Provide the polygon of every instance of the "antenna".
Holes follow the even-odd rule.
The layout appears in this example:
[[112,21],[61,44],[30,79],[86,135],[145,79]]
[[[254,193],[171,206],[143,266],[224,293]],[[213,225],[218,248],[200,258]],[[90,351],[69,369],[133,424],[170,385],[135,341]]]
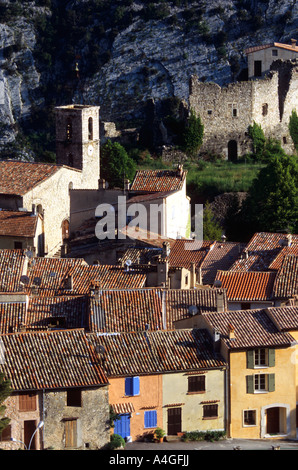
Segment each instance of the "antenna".
[[198,313],[198,309],[197,306],[193,305],[191,306],[189,306],[188,311],[189,311],[189,315],[192,316],[196,315]]
[[20,279],[20,282],[25,285],[28,285],[30,281],[28,276],[24,275],[22,275]]

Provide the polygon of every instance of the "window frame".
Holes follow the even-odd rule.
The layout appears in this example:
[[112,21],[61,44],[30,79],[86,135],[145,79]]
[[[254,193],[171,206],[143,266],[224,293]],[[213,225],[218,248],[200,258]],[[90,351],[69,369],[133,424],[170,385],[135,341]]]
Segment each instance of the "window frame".
[[66,406],[69,407],[82,407],[82,389],[80,388],[71,388],[66,390]]
[[131,377],[125,377],[125,396],[139,396],[140,394],[140,377],[138,376],[133,376]]
[[[249,394],[260,394],[269,393],[275,391],[275,374],[273,373],[264,373],[260,374],[254,374],[246,376],[246,392]],[[264,384],[262,387],[261,384],[261,380]]]
[[[188,376],[188,389],[187,393],[190,394],[205,393],[206,391],[206,375],[204,374],[202,375],[200,375]],[[198,386],[196,387],[195,388],[196,383],[196,381]],[[202,382],[204,383],[199,383]],[[201,388],[200,386],[201,384]]]
[[[247,410],[243,410],[243,427],[253,427],[257,426],[257,409],[245,409]],[[253,413],[254,415],[254,423],[245,422],[245,414],[247,413]]]
[[[208,404],[204,404],[203,407],[203,414],[202,418],[203,420],[212,419],[217,419],[218,417],[218,403],[212,403]],[[211,414],[213,409],[217,410],[216,411],[216,414]],[[207,409],[210,412],[208,413],[207,414]]]

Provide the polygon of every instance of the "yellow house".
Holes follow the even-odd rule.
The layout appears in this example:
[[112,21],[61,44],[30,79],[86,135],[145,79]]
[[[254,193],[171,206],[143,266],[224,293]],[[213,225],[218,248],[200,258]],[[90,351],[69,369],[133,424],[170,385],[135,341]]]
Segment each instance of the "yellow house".
[[296,351],[296,341],[290,333],[281,330],[271,317],[269,310],[279,311],[279,308],[269,309],[247,310],[205,314],[201,315],[201,328],[207,328],[214,336],[215,349],[217,348],[228,363],[227,386],[227,435],[232,438],[258,439],[263,438],[296,438],[296,361],[294,360]]

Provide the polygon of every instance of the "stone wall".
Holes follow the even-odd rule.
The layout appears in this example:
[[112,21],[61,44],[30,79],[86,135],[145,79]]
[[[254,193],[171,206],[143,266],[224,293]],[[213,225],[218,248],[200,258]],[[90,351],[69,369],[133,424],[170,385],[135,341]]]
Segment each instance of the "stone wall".
[[51,448],[55,450],[61,450],[65,449],[65,425],[66,421],[74,419],[77,423],[77,445],[74,447],[82,450],[87,449],[100,449],[109,442],[110,430],[108,426],[109,414],[108,391],[108,387],[102,387],[98,388],[94,387],[89,389],[82,390],[82,407],[66,406],[66,391],[52,392],[46,392],[44,399],[44,449]]
[[248,134],[248,128],[255,122],[261,126],[267,138],[274,138],[278,139],[286,152],[290,153],[294,151],[293,143],[288,130],[289,119],[292,112],[298,105],[297,91],[298,87],[298,61],[279,61],[275,62],[271,72],[263,79],[232,83],[222,88],[214,83],[207,83],[199,82],[196,76],[191,77],[190,84],[189,106],[200,116],[204,125],[204,138],[201,153],[213,153],[232,160],[252,151],[252,142]]

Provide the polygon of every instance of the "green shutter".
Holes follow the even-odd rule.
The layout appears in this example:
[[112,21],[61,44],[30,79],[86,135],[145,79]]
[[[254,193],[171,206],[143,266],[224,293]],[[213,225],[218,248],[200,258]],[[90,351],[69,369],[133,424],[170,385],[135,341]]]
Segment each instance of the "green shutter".
[[254,393],[254,376],[252,375],[248,375],[250,376],[246,376],[247,393]]
[[268,366],[270,367],[274,367],[275,365],[275,349],[269,349],[268,352]]
[[270,392],[275,391],[275,374],[268,374],[268,391]]
[[252,350],[248,350],[247,353],[247,368],[252,369],[254,368],[254,351]]

